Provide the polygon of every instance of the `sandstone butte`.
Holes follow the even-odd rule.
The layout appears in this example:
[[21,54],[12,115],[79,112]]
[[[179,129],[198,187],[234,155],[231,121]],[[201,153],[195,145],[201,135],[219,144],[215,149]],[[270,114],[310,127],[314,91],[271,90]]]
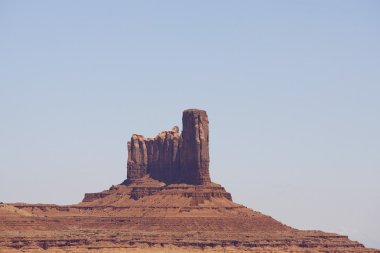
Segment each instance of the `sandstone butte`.
[[209,173],[209,131],[207,114],[204,110],[190,109],[183,112],[183,129],[181,134],[178,127],[159,133],[155,138],[146,138],[135,133],[128,144],[127,180],[99,193],[87,193],[81,203],[72,205],[32,204],[17,203],[0,205],[0,252],[110,252],[266,252],[325,252],[330,253],[357,252],[380,252],[379,250],[365,248],[362,244],[351,240],[346,236],[318,231],[303,231],[288,226],[268,216],[233,202],[230,194],[222,186],[211,181]]

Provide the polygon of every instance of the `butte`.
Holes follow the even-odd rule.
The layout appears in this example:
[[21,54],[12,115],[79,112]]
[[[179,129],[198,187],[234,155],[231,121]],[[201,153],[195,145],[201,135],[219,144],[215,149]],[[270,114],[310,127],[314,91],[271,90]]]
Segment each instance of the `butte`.
[[73,205],[23,204],[0,204],[0,252],[96,252],[100,253],[147,252],[253,252],[259,253],[274,252],[302,252],[306,253],[321,252],[329,253],[364,252],[380,253],[379,250],[365,248],[362,244],[349,240],[347,236],[317,231],[304,231],[289,227],[270,217],[233,202],[231,195],[222,186],[211,181],[209,173],[209,124],[206,112],[202,110],[190,109],[184,111],[182,119],[183,125],[182,133],[177,126],[169,131],[163,131],[153,138],[146,138],[135,133],[128,144],[127,179],[120,184],[98,193],[87,193],[81,203]]

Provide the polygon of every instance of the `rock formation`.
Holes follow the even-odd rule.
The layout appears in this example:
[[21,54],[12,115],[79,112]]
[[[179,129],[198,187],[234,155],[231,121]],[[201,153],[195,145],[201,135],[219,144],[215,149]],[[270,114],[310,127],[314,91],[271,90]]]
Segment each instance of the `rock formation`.
[[171,131],[164,131],[153,138],[144,138],[143,136],[134,134],[131,138],[131,140],[128,144],[128,162],[127,166],[128,170],[126,183],[132,182],[147,175],[150,175],[150,177],[166,183],[173,183],[174,181],[178,181],[179,169],[180,169],[179,162],[179,145],[181,138],[178,127],[174,127]]
[[183,125],[182,140],[180,150],[180,163],[181,177],[183,182],[191,184],[206,184],[210,182],[209,169],[209,135],[208,118],[206,112],[201,110],[190,109],[183,112],[183,119],[182,117]]
[[127,174],[127,178],[132,180],[137,178],[141,178],[147,174],[147,169],[148,161],[147,150],[145,140],[143,136],[134,134],[132,137],[130,142],[128,142],[128,164],[127,162],[128,169]]
[[184,183],[198,185],[206,184],[211,182],[209,175],[209,133],[207,113],[204,110],[190,109],[183,112],[183,129],[182,134],[179,134],[179,128],[175,127],[170,131],[164,131],[153,138],[145,138],[141,135],[134,134],[128,144],[128,170],[126,183],[132,182],[147,175],[154,179],[167,183]]
[[25,204],[21,203],[0,205],[0,253],[25,252],[55,252],[80,253],[96,251],[100,253],[149,252],[197,252],[201,253],[232,252],[247,252],[264,253],[268,252],[323,253],[380,253],[380,250],[368,249],[358,242],[352,241],[346,236],[318,231],[305,231],[292,228],[270,217],[233,202],[230,194],[219,184],[211,182],[209,174],[209,137],[208,120],[206,111],[191,109],[183,112],[183,129],[181,135],[178,127],[162,132],[153,138],[145,138],[135,133],[128,144],[127,180],[99,193],[87,193],[81,203],[72,205]]

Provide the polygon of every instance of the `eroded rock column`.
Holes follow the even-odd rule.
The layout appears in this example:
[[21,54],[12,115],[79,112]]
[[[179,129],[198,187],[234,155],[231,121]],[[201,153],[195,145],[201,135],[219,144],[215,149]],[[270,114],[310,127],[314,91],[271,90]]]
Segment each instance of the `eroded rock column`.
[[174,127],[171,131],[164,131],[159,134],[154,138],[146,139],[146,143],[148,158],[148,172],[152,178],[162,181],[166,183],[170,183],[174,182],[178,180],[179,170],[179,142],[180,136],[178,127]]
[[127,178],[129,181],[133,181],[135,179],[140,178],[146,175],[147,173],[148,158],[147,154],[147,150],[144,137],[141,135],[133,134],[133,135],[130,142],[128,142],[128,153],[127,174]]
[[184,110],[182,119],[183,127],[182,136],[180,146],[180,159],[181,181],[185,183],[194,184],[205,184],[210,182],[209,169],[209,134],[208,119],[206,111],[195,109]]

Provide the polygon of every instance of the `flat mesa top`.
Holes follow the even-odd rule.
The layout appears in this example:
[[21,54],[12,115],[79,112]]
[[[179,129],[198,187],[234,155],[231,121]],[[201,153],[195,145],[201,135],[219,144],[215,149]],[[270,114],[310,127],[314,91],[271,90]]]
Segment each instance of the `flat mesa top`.
[[199,112],[206,113],[206,111],[204,110],[193,108],[189,108],[191,109],[187,109],[183,111],[183,113],[188,112]]

